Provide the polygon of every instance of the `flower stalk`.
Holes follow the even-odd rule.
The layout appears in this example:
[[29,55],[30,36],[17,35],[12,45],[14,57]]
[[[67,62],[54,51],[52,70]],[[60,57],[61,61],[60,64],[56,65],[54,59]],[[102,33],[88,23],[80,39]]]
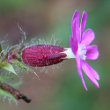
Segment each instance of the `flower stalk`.
[[30,103],[31,101],[28,97],[23,94],[18,90],[9,85],[5,83],[1,83],[0,81],[0,88],[4,90],[5,91],[9,92],[11,94],[18,100],[22,99],[24,101],[27,103]]

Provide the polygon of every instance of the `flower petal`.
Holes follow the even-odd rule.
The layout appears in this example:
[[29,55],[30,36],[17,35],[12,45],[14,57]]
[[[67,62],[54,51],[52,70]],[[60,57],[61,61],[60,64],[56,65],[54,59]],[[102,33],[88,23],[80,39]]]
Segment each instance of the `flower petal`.
[[92,29],[87,29],[83,34],[81,43],[87,46],[88,45],[94,40],[95,36],[95,35]]
[[95,80],[95,75],[94,74],[92,70],[91,72],[90,66],[84,61],[83,60],[82,67],[85,73],[89,79],[95,86],[99,88],[99,85],[96,79]]
[[80,26],[81,36],[82,37],[86,23],[87,17],[87,13],[84,11],[83,10],[81,22]]
[[100,78],[97,72],[86,62],[85,63],[86,65],[93,76],[96,80],[100,80]]
[[70,42],[70,46],[74,54],[76,55],[78,47],[78,44],[76,40],[72,37],[70,37],[70,41],[68,42]]
[[79,56],[76,56],[76,60],[77,68],[78,73],[82,81],[83,87],[84,85],[85,90],[89,90],[88,89],[86,85],[83,77],[82,70],[81,60]]
[[93,46],[88,46],[87,49],[86,57],[87,59],[91,59],[94,60],[98,58],[99,54],[97,45],[91,45]]
[[79,28],[79,11],[77,9],[74,13],[74,14],[72,18],[72,32],[74,30],[73,26],[75,19],[76,21],[76,28]]
[[78,44],[76,30],[76,20],[74,20],[74,22],[72,24],[72,36],[70,38],[70,47],[71,47],[74,54],[76,55],[78,47]]
[[80,40],[80,36],[79,23],[79,12],[80,11],[76,10],[72,18],[72,25],[71,23],[72,30],[72,34],[73,38],[75,34],[76,35],[78,43]]

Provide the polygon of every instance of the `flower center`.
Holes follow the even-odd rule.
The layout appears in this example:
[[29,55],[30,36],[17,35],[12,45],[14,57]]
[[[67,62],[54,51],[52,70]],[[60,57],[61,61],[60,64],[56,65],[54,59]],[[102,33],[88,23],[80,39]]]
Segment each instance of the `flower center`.
[[86,46],[83,44],[78,44],[78,54],[82,60],[86,60],[86,51],[87,53]]

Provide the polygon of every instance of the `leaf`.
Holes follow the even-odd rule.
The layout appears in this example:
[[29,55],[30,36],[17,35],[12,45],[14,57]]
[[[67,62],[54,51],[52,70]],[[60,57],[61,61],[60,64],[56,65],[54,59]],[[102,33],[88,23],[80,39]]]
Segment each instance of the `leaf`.
[[17,65],[19,68],[31,71],[33,71],[30,67],[26,66],[19,61],[17,60],[13,60],[13,64],[17,64]]
[[0,63],[0,67],[1,67],[6,70],[11,72],[17,75],[17,74],[14,69],[12,65],[8,63]]
[[2,46],[0,42],[0,53],[2,50]]
[[21,68],[22,69],[28,69],[28,67],[27,67],[20,62],[18,61],[16,61],[17,66]]
[[5,91],[0,88],[0,94],[1,96],[5,96],[12,99],[13,101],[17,103],[17,101],[15,97],[11,94]]
[[19,85],[23,85],[21,84],[24,82],[21,81],[11,84],[10,85],[15,88],[16,87],[21,86]]
[[13,80],[13,77],[9,76],[0,76],[0,82],[5,82],[6,81]]
[[4,55],[1,63],[5,63],[8,59],[8,53],[7,51],[6,55]]

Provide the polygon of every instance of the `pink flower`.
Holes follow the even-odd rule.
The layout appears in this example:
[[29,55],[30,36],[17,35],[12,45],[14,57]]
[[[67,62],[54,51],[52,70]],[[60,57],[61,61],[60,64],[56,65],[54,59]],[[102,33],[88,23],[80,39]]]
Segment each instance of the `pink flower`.
[[84,29],[86,24],[87,14],[85,11],[83,11],[80,26],[79,25],[79,14],[78,10],[76,10],[73,16],[72,21],[72,34],[70,38],[70,44],[72,51],[76,58],[76,61],[78,73],[82,81],[83,87],[84,85],[85,90],[89,90],[88,89],[85,83],[83,76],[82,70],[83,70],[91,82],[97,87],[99,87],[99,85],[97,81],[98,80],[100,79],[98,73],[84,60],[89,59],[94,60],[98,58],[99,54],[97,45],[90,45],[92,46],[88,45],[94,40],[95,36],[95,35],[92,29],[87,29],[85,32]]

